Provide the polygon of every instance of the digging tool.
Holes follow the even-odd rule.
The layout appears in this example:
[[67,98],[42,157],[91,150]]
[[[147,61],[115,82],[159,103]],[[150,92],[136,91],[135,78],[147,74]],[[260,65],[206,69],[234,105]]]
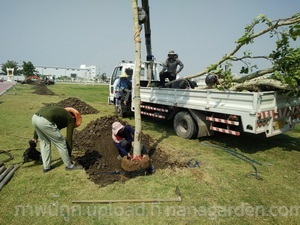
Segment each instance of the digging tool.
[[19,165],[12,166],[13,168],[7,175],[0,183],[0,192],[1,190],[9,181],[12,177],[15,172],[21,165],[22,164],[17,164]]
[[181,194],[178,186],[176,186],[175,192],[178,196],[177,198],[163,199],[128,199],[120,200],[122,199],[112,200],[75,200],[71,202],[74,203],[84,203],[88,204],[95,203],[105,204],[112,203],[138,203],[142,202],[147,203],[167,202],[181,202],[182,200]]

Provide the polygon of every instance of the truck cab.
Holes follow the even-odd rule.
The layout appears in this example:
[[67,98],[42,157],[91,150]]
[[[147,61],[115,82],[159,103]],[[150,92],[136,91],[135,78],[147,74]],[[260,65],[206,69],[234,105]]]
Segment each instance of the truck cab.
[[[115,93],[117,92],[116,87],[117,84],[120,78],[120,75],[124,72],[126,72],[130,79],[133,80],[135,65],[134,61],[122,60],[114,69],[109,82],[109,92],[108,103],[111,104],[115,104]],[[153,86],[157,86],[159,82],[159,73],[162,69],[162,63],[157,62],[153,62],[152,65],[152,70],[151,67],[151,63],[150,61],[141,62],[140,82],[140,86],[143,87]]]

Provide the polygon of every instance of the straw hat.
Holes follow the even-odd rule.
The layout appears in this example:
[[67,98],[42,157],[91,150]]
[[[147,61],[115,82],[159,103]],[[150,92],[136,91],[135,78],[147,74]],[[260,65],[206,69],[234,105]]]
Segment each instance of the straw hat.
[[75,127],[79,127],[81,125],[82,121],[82,117],[79,112],[75,109],[71,107],[66,107],[65,110],[66,110],[71,114],[72,114],[73,117],[75,117]]
[[124,72],[123,72],[120,77],[121,78],[127,78],[129,76]]

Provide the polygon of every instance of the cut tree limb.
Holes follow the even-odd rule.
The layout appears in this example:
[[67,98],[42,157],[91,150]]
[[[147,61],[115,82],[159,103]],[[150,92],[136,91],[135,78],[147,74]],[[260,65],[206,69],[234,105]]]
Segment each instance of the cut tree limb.
[[252,79],[254,80],[247,81],[243,83],[234,85],[232,88],[229,89],[232,91],[239,91],[243,90],[256,91],[271,90],[271,89],[275,90],[279,89],[280,90],[293,90],[286,84],[284,84],[277,80],[271,79]]
[[242,77],[235,79],[234,78],[234,82],[241,83],[247,80],[250,80],[264,75],[269,74],[275,71],[275,69],[273,68],[269,68],[261,70],[260,70],[248,75],[246,75]]

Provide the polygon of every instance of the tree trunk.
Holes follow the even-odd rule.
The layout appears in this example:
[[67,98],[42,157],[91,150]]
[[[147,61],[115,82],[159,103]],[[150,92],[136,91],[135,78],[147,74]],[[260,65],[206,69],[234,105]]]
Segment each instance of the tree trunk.
[[141,154],[141,123],[140,102],[141,104],[140,93],[140,82],[141,60],[141,45],[140,32],[141,30],[139,25],[138,14],[138,9],[137,0],[132,0],[133,17],[134,21],[134,31],[135,53],[135,67],[133,85],[133,102],[134,110],[135,124],[134,145],[133,155],[134,157],[142,155]]
[[260,78],[262,79],[255,79],[239,84],[237,84],[230,88],[231,91],[241,91],[245,90],[254,91],[259,91],[278,90],[292,90],[289,86],[288,84],[284,84],[281,82],[277,80],[271,79],[264,79]]
[[273,68],[269,68],[261,70],[260,70],[248,75],[246,75],[240,78],[234,80],[234,82],[241,83],[247,80],[251,80],[251,79],[255,78],[271,73],[275,71],[275,69]]

